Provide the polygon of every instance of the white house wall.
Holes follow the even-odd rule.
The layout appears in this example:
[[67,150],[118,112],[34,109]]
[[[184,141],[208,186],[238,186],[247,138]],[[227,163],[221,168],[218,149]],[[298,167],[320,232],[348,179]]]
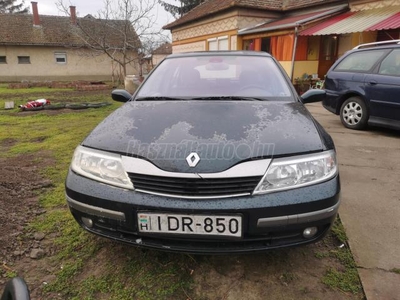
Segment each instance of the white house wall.
[[[24,80],[33,80],[38,81],[51,80],[55,81],[76,80],[111,80],[113,69],[111,61],[105,54],[94,56],[89,50],[83,49],[74,49],[59,47],[27,46],[0,46],[0,56],[6,56],[7,64],[0,64],[0,81],[5,82],[16,82]],[[66,63],[62,64],[56,63],[55,57],[55,53],[66,53]],[[18,64],[18,56],[30,56],[30,64]],[[130,65],[127,68],[127,74],[138,74],[137,69]],[[119,72],[118,67],[113,72]]]
[[200,21],[172,30],[173,52],[174,53],[193,51],[203,51],[207,50],[206,44],[209,39],[229,35],[229,46],[230,50],[236,50],[241,49],[242,45],[238,45],[237,30],[252,26],[268,20],[266,13],[260,13],[256,16],[249,16],[250,13],[246,11],[232,11],[232,12],[221,14],[215,17],[205,19],[207,20]]

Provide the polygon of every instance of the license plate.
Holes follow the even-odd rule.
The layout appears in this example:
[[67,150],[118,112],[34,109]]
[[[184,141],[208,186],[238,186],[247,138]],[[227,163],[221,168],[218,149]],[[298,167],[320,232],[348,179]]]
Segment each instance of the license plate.
[[242,236],[242,216],[228,216],[222,215],[218,216],[194,215],[171,214],[155,213],[141,212],[137,214],[139,232],[150,233],[184,234],[197,235],[204,235],[223,236],[238,237]]

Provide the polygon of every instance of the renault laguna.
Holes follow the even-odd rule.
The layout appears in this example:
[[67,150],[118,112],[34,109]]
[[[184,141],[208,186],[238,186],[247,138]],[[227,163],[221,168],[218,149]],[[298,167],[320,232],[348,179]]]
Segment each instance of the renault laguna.
[[126,103],[116,110],[94,129],[75,150],[66,181],[66,199],[73,217],[87,231],[109,238],[142,247],[171,251],[206,254],[252,252],[316,242],[327,234],[336,216],[339,205],[340,184],[334,144],[331,138],[305,107],[303,103],[321,101],[325,96],[324,90],[311,90],[299,97],[284,70],[271,55],[260,52],[220,52],[173,53],[156,66],[132,96],[125,90],[113,90],[112,99]]

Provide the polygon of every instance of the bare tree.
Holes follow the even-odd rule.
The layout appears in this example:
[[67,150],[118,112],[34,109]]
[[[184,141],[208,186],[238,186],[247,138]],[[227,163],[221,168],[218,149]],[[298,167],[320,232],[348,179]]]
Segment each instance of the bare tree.
[[[127,66],[131,64],[139,67],[140,76],[142,75],[141,66],[144,62],[144,56],[149,53],[153,43],[166,38],[161,32],[161,29],[155,29],[156,17],[154,13],[157,0],[104,0],[104,6],[102,10],[98,12],[96,16],[88,15],[82,18],[76,18],[74,34],[79,38],[84,47],[90,49],[91,55],[105,54],[113,61],[113,73],[119,69],[122,76],[127,76]],[[70,16],[70,11],[63,0],[57,2],[58,9]]]

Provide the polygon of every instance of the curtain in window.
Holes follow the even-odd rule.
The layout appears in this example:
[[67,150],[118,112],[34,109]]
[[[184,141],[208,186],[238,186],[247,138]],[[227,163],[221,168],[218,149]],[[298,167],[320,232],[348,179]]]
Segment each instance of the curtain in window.
[[308,37],[306,36],[298,36],[296,51],[295,60],[298,61],[302,61],[307,60],[308,44]]
[[293,35],[285,35],[281,36],[277,36],[271,37],[271,51],[273,56],[279,61],[291,61],[292,59],[293,37]]

